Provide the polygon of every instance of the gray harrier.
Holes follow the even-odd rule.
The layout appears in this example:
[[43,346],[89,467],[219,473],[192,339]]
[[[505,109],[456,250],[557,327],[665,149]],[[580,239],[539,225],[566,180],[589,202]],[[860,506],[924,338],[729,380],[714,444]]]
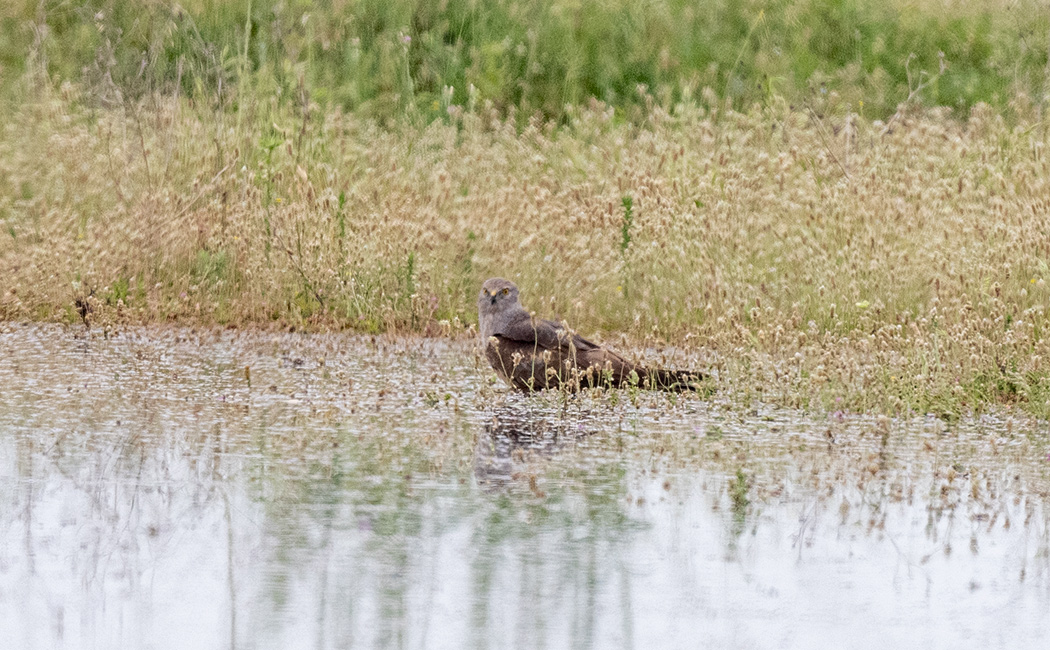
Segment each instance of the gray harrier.
[[563,388],[571,390],[593,386],[626,387],[630,386],[675,391],[696,390],[696,382],[702,378],[701,374],[681,371],[647,368],[631,363],[618,354],[581,337],[557,322],[533,317],[520,305],[518,288],[513,282],[500,278],[491,278],[484,283],[478,299],[480,334],[486,357],[499,376],[516,389],[527,392],[549,388]]

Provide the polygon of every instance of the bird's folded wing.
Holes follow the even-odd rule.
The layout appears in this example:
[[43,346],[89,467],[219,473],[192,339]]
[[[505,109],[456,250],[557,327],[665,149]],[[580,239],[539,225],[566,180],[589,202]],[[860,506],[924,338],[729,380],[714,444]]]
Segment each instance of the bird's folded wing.
[[535,345],[541,349],[554,350],[568,346],[570,342],[579,350],[586,350],[597,349],[599,346],[569,331],[560,324],[554,321],[531,317],[524,313],[520,317],[513,320],[494,334],[510,340]]

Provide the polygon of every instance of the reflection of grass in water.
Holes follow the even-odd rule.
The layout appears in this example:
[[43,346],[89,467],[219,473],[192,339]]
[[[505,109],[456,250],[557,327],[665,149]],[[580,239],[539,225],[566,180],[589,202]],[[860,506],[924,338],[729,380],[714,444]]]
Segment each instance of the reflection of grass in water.
[[748,509],[751,503],[749,496],[750,484],[750,480],[742,469],[737,469],[736,474],[730,479],[728,487],[732,512],[734,521],[741,526],[746,517]]
[[[1045,540],[1041,515],[1026,496],[1046,492],[1044,425],[965,421],[868,419],[840,414],[812,419],[776,408],[753,414],[687,399],[670,406],[656,393],[610,407],[599,394],[580,394],[563,413],[558,398],[524,400],[531,418],[517,450],[509,444],[505,454],[515,460],[509,485],[495,491],[475,490],[477,437],[507,433],[485,430],[494,400],[490,394],[472,403],[473,386],[450,385],[463,411],[449,404],[426,405],[427,378],[443,367],[451,377],[471,366],[455,349],[444,358],[414,341],[400,348],[418,374],[412,383],[384,373],[391,348],[375,351],[368,340],[336,336],[254,336],[258,344],[239,351],[253,360],[253,390],[281,396],[309,374],[309,400],[293,404],[260,399],[248,407],[241,392],[228,404],[215,397],[245,383],[242,362],[230,360],[225,343],[145,346],[129,337],[110,342],[98,334],[76,339],[58,328],[7,348],[21,371],[9,374],[0,405],[25,403],[0,419],[25,423],[15,433],[17,466],[25,487],[9,516],[44,519],[55,502],[50,485],[72,485],[84,504],[82,529],[94,536],[81,557],[138,557],[128,548],[174,550],[192,529],[228,510],[230,572],[230,593],[238,595],[242,621],[270,621],[276,631],[289,604],[316,596],[326,604],[318,617],[333,637],[371,622],[387,642],[408,638],[424,607],[413,598],[444,587],[433,579],[450,543],[466,549],[459,560],[479,641],[521,633],[525,647],[567,621],[575,647],[597,637],[595,608],[619,608],[627,628],[637,559],[625,555],[644,533],[650,515],[675,517],[676,485],[693,492],[693,508],[729,502],[730,533],[744,530],[750,507],[787,507],[809,494],[830,511],[848,502],[841,524],[880,538],[886,513],[910,507],[929,513],[931,540],[944,533],[950,519],[975,522],[974,535],[996,539],[1008,517],[1014,529],[1030,526]],[[359,377],[353,392],[340,398],[339,365],[360,357],[378,376]],[[261,358],[281,356],[288,348],[306,360],[339,349],[324,367],[282,365],[268,371]],[[497,619],[508,600],[521,604],[535,631],[504,630]],[[635,489],[665,479],[666,506],[655,499],[639,505]],[[54,413],[41,409],[37,390],[41,376],[54,383]],[[170,399],[171,393],[225,378],[231,382],[192,392],[189,399]],[[76,394],[65,391],[69,387],[108,385]],[[19,329],[1,325],[7,343]],[[168,341],[198,336],[177,330]],[[54,352],[51,366],[36,350]],[[203,544],[222,538],[209,529]],[[72,356],[77,373],[63,375]],[[120,414],[99,406],[122,403]],[[566,604],[563,618],[550,603]]]
[[[520,602],[532,611],[521,612],[531,626],[518,632],[522,643],[547,637],[544,601],[572,603],[570,632],[574,647],[588,647],[595,634],[596,604],[600,592],[613,586],[620,591],[620,606],[627,617],[630,612],[629,590],[622,584],[627,577],[625,550],[630,546],[632,533],[645,527],[627,515],[626,472],[620,463],[608,463],[584,470],[543,472],[544,497],[538,500],[531,491],[508,491],[480,507],[488,513],[481,516],[473,546],[477,551],[470,565],[475,595],[472,616],[479,646],[484,645],[491,634],[490,606],[498,600],[494,590],[501,574],[520,572]],[[543,553],[545,549],[558,548],[558,553]],[[507,559],[516,560],[507,566]]]
[[[597,594],[617,584],[624,616],[630,617],[630,601],[623,552],[641,526],[628,515],[627,471],[622,463],[613,458],[595,465],[577,463],[575,451],[596,431],[592,422],[565,415],[555,398],[548,403],[532,403],[526,408],[496,408],[475,447],[475,473],[481,485],[496,495],[480,507],[472,547],[477,549],[470,566],[475,598],[471,614],[478,647],[486,645],[491,634],[491,608],[499,600],[496,587],[505,584],[504,576],[518,574],[522,615],[530,624],[513,631],[517,645],[539,645],[548,635],[545,602],[572,602],[570,633],[575,647],[588,647],[595,634]],[[556,554],[541,551],[557,547]]]
[[[447,484],[455,485],[456,464],[436,457],[419,432],[392,434],[381,428],[312,428],[292,436],[262,427],[256,437],[268,469],[255,482],[266,516],[263,525],[277,545],[273,552],[271,595],[277,611],[286,597],[283,590],[294,586],[303,564],[340,546],[336,540],[341,535],[367,539],[358,552],[338,560],[355,568],[330,576],[330,607],[352,617],[366,594],[361,585],[374,583],[378,589],[379,640],[395,644],[407,638],[406,626],[418,612],[410,612],[409,595],[441,586],[420,584],[437,554],[442,531],[466,525],[473,529],[469,569],[475,595],[472,608],[479,640],[487,640],[492,631],[489,611],[507,572],[521,572],[524,603],[537,603],[532,615],[535,626],[524,634],[545,638],[543,598],[565,598],[577,604],[572,635],[582,642],[594,635],[595,602],[600,589],[619,584],[622,560],[616,549],[627,546],[631,532],[642,528],[626,514],[626,469],[614,459],[587,468],[561,463],[552,474],[546,464],[574,444],[571,436],[565,437],[567,448],[553,447],[542,455],[520,455],[521,446],[500,450],[521,460],[523,471],[513,477],[513,484],[492,495],[474,492],[468,485],[456,491],[456,504],[438,505],[448,498]],[[447,450],[455,458],[474,435],[472,428],[460,421],[449,430],[460,442]],[[544,490],[541,497],[530,486],[528,471]],[[537,549],[558,546],[557,554],[544,555]],[[531,430],[549,431],[550,425],[534,424]],[[445,470],[435,470],[435,462],[448,463]],[[535,439],[523,437],[523,444],[531,445]],[[551,581],[551,575],[572,578]],[[309,462],[289,463],[298,457]],[[351,530],[332,529],[334,524]]]
[[[196,490],[190,510],[166,513],[176,526],[161,526],[157,545],[174,538],[185,521],[199,522],[226,505],[220,494],[237,496],[226,520],[239,528],[227,541],[239,570],[261,580],[263,588],[239,595],[242,609],[280,626],[282,612],[309,587],[320,589],[326,608],[317,618],[334,632],[373,622],[381,640],[393,644],[408,639],[421,610],[417,597],[437,589],[435,563],[461,526],[471,533],[462,560],[478,642],[497,634],[522,634],[524,640],[547,637],[555,623],[569,622],[574,646],[584,646],[597,635],[598,607],[619,606],[629,627],[633,559],[625,555],[645,529],[646,512],[661,512],[638,502],[630,488],[665,473],[683,478],[711,473],[715,498],[730,501],[732,533],[739,533],[753,504],[784,503],[778,491],[793,485],[854,504],[848,523],[878,535],[878,520],[887,503],[909,504],[908,486],[918,486],[919,509],[928,497],[932,534],[943,530],[950,516],[984,522],[1009,511],[1019,527],[1027,505],[1011,505],[1014,494],[1039,491],[1046,474],[1031,459],[1047,455],[1042,437],[1018,431],[1003,444],[994,440],[1010,430],[943,436],[941,428],[906,440],[897,421],[837,418],[802,419],[777,432],[786,414],[736,414],[695,402],[667,407],[659,395],[641,394],[638,405],[605,406],[600,396],[580,395],[563,415],[557,399],[527,401],[534,424],[526,432],[559,432],[550,445],[522,435],[524,447],[505,451],[517,462],[511,484],[493,493],[474,489],[470,479],[477,435],[504,435],[445,405],[431,406],[402,384],[359,382],[352,402],[363,410],[326,412],[324,372],[335,372],[335,361],[320,369],[282,367],[282,375],[314,372],[316,404],[227,406],[213,400],[186,401],[182,410],[162,396],[175,384],[230,374],[242,383],[240,363],[207,368],[180,356],[176,365],[188,374],[154,384],[155,403],[132,377],[120,383],[126,395],[120,435],[111,435],[114,415],[89,406],[112,399],[108,393],[61,398],[93,415],[74,427],[75,415],[56,414],[61,427],[38,427],[22,436],[21,467],[50,461],[112,509],[99,511],[104,545],[120,541],[136,530],[134,517],[158,502],[157,487],[178,476],[172,510],[184,508],[180,495]],[[495,627],[502,602],[521,602],[532,630],[508,632]],[[829,426],[835,428],[834,444],[799,450]],[[336,337],[326,341],[352,345],[350,356],[366,356],[367,344]],[[634,435],[621,435],[618,422],[637,417]],[[230,592],[247,589],[244,575],[232,573]],[[310,338],[283,337],[303,343],[296,353],[309,358]],[[565,616],[555,620],[549,603],[566,603]],[[90,342],[123,351],[124,341],[106,345],[100,334]],[[264,385],[272,381],[258,365],[252,376]],[[911,445],[919,439],[938,446],[927,453]],[[707,436],[716,427],[695,427],[716,418],[721,436]],[[62,441],[32,438],[62,429]],[[35,484],[48,475],[38,464],[30,477]],[[263,539],[262,557],[245,560],[240,555],[258,549]],[[421,363],[423,374],[444,362]],[[521,588],[510,595],[500,591],[511,583]],[[909,463],[917,454],[933,463]],[[920,430],[939,421],[911,423]],[[706,508],[707,496],[692,502]],[[530,475],[543,496],[530,488]]]

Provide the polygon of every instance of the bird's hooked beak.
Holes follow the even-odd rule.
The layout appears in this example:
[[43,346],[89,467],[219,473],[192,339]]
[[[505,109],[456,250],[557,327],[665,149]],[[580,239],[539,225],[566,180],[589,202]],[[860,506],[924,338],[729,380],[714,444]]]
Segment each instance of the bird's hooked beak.
[[490,296],[490,300],[492,305],[496,304],[498,292],[488,292]]

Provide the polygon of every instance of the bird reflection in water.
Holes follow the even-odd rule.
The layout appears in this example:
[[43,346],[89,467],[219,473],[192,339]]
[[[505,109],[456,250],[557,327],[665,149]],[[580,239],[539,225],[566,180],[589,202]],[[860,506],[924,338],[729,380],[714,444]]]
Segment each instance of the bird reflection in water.
[[550,458],[560,450],[588,435],[590,431],[574,419],[557,417],[527,409],[509,406],[496,409],[477,436],[474,455],[474,473],[479,485],[489,489],[501,489],[516,484],[527,484],[533,492],[538,493],[534,473],[529,469],[536,461]]

